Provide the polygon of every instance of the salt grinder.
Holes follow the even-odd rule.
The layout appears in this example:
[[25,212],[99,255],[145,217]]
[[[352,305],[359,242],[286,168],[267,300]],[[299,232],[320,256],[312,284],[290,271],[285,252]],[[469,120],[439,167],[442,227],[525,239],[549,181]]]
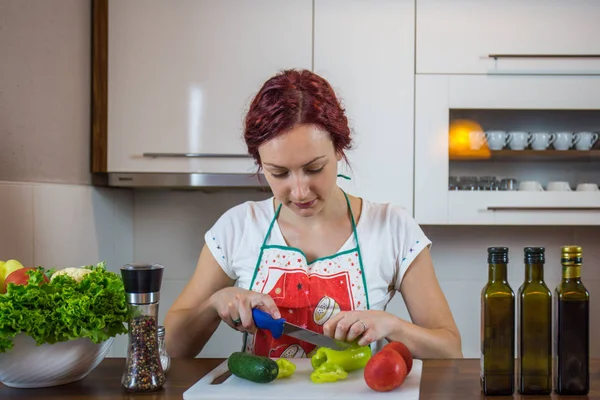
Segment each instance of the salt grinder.
[[125,370],[121,381],[126,390],[132,392],[147,392],[161,389],[165,382],[165,374],[162,367],[159,353],[158,330],[158,315],[160,291],[164,267],[157,264],[150,265],[146,264],[128,264],[120,267],[127,299],[129,315],[128,320],[128,350]]

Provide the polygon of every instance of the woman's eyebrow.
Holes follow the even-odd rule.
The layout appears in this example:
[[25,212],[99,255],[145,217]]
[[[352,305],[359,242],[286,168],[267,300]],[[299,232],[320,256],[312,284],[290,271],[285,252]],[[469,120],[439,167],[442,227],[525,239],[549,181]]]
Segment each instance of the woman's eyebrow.
[[[317,157],[303,165],[302,167],[305,167],[315,162],[326,157],[326,155],[322,155],[322,156]],[[264,162],[263,164],[268,166],[281,169],[285,169],[287,167],[280,166],[273,164]]]

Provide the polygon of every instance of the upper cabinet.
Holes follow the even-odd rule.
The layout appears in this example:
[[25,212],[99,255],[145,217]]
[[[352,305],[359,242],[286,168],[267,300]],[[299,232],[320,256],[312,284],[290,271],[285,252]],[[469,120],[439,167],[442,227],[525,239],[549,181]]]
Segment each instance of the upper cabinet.
[[600,74],[600,1],[594,0],[565,1],[561,0],[528,1],[516,0],[416,0],[416,38],[417,48],[416,73],[421,74],[493,74],[536,74],[540,73],[563,74]]
[[597,138],[600,127],[600,76],[550,76],[418,75],[416,81],[415,160],[415,217],[420,224],[488,225],[600,225],[600,143]]
[[340,185],[351,192],[373,201],[392,202],[403,207],[411,214],[413,207],[413,152],[414,46],[414,1],[408,0],[395,1],[381,0],[315,0],[314,33],[314,71],[328,80],[344,103],[354,137],[354,149],[347,153],[351,169],[340,171],[351,176],[352,180],[348,182],[340,180]]
[[[266,79],[285,68],[312,68],[312,29],[313,5],[311,0],[282,1],[278,0],[222,0],[218,1],[180,0],[175,2],[154,0],[109,0],[108,5],[106,54],[108,62],[106,72],[108,110],[106,118],[107,143],[106,170],[100,172],[250,173],[256,170],[253,161],[246,156],[247,150],[243,141],[243,118],[252,98]],[[95,35],[101,35],[102,28],[96,20]],[[103,44],[95,42],[96,50]]]

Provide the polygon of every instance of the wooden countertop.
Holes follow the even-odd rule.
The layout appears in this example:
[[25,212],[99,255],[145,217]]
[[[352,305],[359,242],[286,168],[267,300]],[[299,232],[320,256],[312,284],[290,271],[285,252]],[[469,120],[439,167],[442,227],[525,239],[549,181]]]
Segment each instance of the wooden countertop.
[[[0,399],[4,400],[17,399],[21,400],[42,399],[48,400],[69,399],[85,400],[106,399],[182,399],[182,394],[202,377],[223,361],[222,359],[208,359],[204,358],[188,359],[174,359],[167,375],[167,382],[161,391],[141,394],[129,394],[122,389],[120,382],[125,360],[121,358],[108,358],[103,361],[89,376],[78,382],[58,387],[38,389],[14,389],[0,385]],[[442,399],[447,400],[484,398],[480,391],[479,376],[479,359],[457,359],[455,360],[424,360],[420,399]],[[588,396],[559,396],[554,393],[550,396],[542,396],[543,399],[579,400],[586,399],[600,399],[600,359],[593,359],[590,366],[591,388]],[[530,398],[517,393],[512,397],[489,397],[493,399],[511,398],[516,399]]]

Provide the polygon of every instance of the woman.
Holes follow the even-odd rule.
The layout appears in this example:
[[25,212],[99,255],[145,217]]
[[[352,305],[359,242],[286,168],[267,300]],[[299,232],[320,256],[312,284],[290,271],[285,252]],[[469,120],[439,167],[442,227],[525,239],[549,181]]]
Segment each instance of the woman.
[[[245,334],[245,351],[273,357],[307,356],[316,346],[284,335],[276,340],[268,332],[255,329],[251,309],[257,307],[273,316],[344,341],[358,340],[360,345],[385,344],[382,339],[401,341],[406,344],[416,358],[462,357],[460,336],[445,298],[437,281],[429,251],[431,243],[411,216],[398,206],[374,203],[345,193],[337,184],[337,166],[352,142],[345,112],[327,81],[309,71],[287,70],[269,79],[254,98],[246,118],[244,134],[248,150],[262,169],[274,196],[264,201],[243,203],[227,211],[207,233],[195,273],[165,317],[168,352],[175,357],[194,357],[200,352],[221,321]],[[411,323],[383,310],[397,290],[401,293],[411,316]]]

